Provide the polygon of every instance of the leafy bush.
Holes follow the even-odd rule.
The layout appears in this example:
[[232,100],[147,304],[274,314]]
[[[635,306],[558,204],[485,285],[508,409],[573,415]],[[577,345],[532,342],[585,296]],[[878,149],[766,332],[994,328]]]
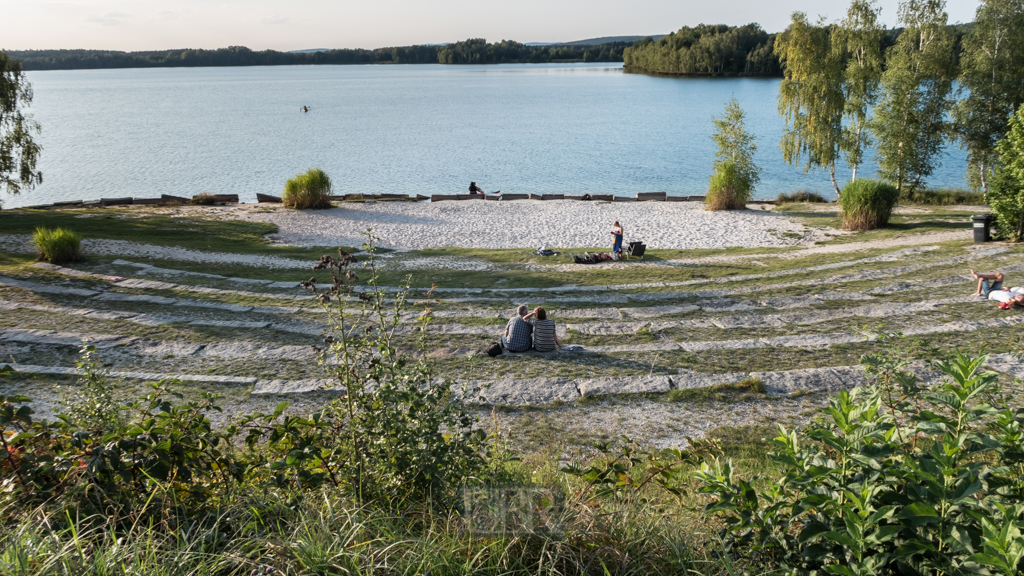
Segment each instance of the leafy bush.
[[849,183],[845,186],[839,199],[841,208],[842,226],[849,230],[867,230],[886,226],[899,198],[899,193],[896,187],[886,182],[867,179],[860,179]]
[[1015,241],[1024,240],[1024,185],[1005,168],[999,168],[991,179],[986,197],[995,217],[995,234],[997,238]]
[[1005,405],[993,373],[981,371],[988,356],[968,357],[959,353],[936,366],[945,377],[934,385],[922,386],[900,355],[864,357],[872,382],[832,398],[822,417],[801,434],[780,426],[772,458],[783,470],[779,478],[737,478],[731,461],[704,464],[698,474],[702,492],[711,498],[706,510],[719,516],[725,526],[722,533],[725,552],[757,572],[769,574],[1019,574],[1024,568],[1024,410]]
[[804,190],[801,190],[790,193],[780,193],[777,198],[777,204],[788,203],[808,202],[817,203],[827,203],[828,201],[824,197],[817,193]]
[[986,205],[985,194],[956,189],[943,189],[935,190],[919,189],[909,196],[909,202],[918,204],[946,206],[959,204],[974,205]]
[[705,199],[706,209],[714,211],[725,210],[744,209],[752,194],[752,188],[749,182],[744,178],[733,162],[724,162],[718,167],[717,172],[711,176],[709,188]]
[[330,199],[332,184],[326,173],[319,169],[312,169],[305,173],[298,175],[287,181],[282,199],[283,205],[299,209],[322,209],[331,207]]
[[216,196],[210,193],[204,192],[194,196],[189,202],[190,204],[195,205],[214,205],[216,202]]
[[[367,306],[356,312],[340,306],[358,277],[346,268],[356,260],[341,249],[337,259],[325,256],[317,267],[333,272],[333,285],[323,290],[308,282],[331,321],[319,359],[347,394],[307,417],[287,414],[288,402],[281,402],[272,413],[242,414],[221,430],[213,428],[209,415],[220,411],[217,395],[204,394],[190,401],[174,390],[180,382],[167,380],[149,384],[151,391],[137,401],[123,406],[114,404],[110,381],[99,372],[94,347],[83,347],[78,393],[55,422],[35,422],[27,397],[0,397],[0,506],[62,502],[77,513],[139,522],[148,517],[171,523],[214,521],[218,506],[239,490],[272,492],[290,501],[318,489],[333,489],[358,503],[384,507],[428,505],[450,510],[460,487],[477,476],[487,465],[486,434],[473,427],[475,420],[448,380],[435,379],[423,360],[414,363],[398,353],[391,340],[406,301],[407,290],[391,296],[378,289],[361,295]],[[368,244],[372,286],[377,286],[372,244]]]
[[39,260],[45,261],[55,264],[60,264],[85,260],[80,250],[81,237],[72,231],[64,228],[49,229],[42,227],[37,227],[33,235],[33,242],[37,247]]

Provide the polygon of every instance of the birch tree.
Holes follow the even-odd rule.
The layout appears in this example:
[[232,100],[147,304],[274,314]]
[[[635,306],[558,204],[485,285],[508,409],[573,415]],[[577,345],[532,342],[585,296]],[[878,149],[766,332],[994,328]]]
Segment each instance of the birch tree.
[[33,139],[33,134],[39,133],[39,124],[23,111],[32,101],[32,90],[22,71],[20,62],[7,56],[4,51],[0,51],[0,186],[5,187],[10,194],[17,194],[23,189],[29,189],[42,182],[42,174],[36,170],[36,164],[41,148]]
[[832,48],[846,63],[843,76],[844,110],[845,127],[842,147],[845,160],[852,168],[851,181],[856,181],[858,167],[863,161],[864,152],[871,144],[868,122],[871,109],[877,101],[884,59],[882,44],[885,31],[879,22],[879,8],[874,0],[853,0],[844,19],[835,29],[832,36]]
[[843,73],[842,56],[830,48],[830,28],[822,24],[815,26],[808,21],[805,13],[794,12],[789,28],[775,39],[775,52],[782,64],[784,76],[779,88],[778,109],[785,122],[780,148],[786,162],[794,166],[802,163],[806,173],[817,168],[827,170],[837,196],[841,193],[835,175],[835,164],[840,157],[843,138],[842,120],[845,109],[845,99],[842,87]]
[[1024,101],[1024,0],[981,0],[973,26],[963,41],[958,89],[959,101],[954,110],[956,130],[962,148],[966,148],[968,157],[968,179],[985,193],[988,189],[988,181],[995,169],[998,158],[996,144],[1006,130],[1008,119]]
[[938,158],[949,131],[947,118],[952,106],[951,92],[955,73],[954,58],[954,40],[948,29],[944,0],[903,0],[899,7],[899,21],[904,30],[897,42],[888,52],[881,82],[881,96],[870,125],[877,144],[876,148],[879,176],[894,183],[904,198],[912,196],[939,164]]

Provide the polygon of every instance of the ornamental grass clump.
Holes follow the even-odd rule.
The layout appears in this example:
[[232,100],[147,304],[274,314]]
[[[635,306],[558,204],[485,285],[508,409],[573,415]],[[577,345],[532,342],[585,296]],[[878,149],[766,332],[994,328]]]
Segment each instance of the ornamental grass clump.
[[330,179],[326,173],[319,169],[312,169],[305,173],[298,175],[287,181],[282,199],[283,205],[298,209],[322,209],[331,207],[330,198],[332,186]]
[[712,211],[725,210],[744,209],[751,196],[752,189],[748,180],[743,178],[735,163],[731,162],[722,163],[715,173],[711,176],[709,188],[705,199],[706,209]]
[[886,226],[899,198],[899,192],[897,188],[888,182],[864,179],[849,183],[844,189],[839,200],[841,206],[842,228],[849,230],[868,230]]
[[196,205],[214,205],[216,202],[216,196],[210,193],[204,192],[194,196],[190,201],[191,204]]
[[33,235],[33,242],[37,247],[39,260],[55,264],[60,264],[85,260],[80,249],[81,237],[72,231],[64,228],[49,229],[42,227],[38,227]]

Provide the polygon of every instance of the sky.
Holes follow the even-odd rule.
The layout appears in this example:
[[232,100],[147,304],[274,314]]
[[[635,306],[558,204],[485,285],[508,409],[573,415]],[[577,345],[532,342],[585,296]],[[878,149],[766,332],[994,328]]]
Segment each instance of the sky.
[[[755,21],[770,33],[784,29],[793,10],[840,20],[849,0],[521,0],[516,2],[481,0],[255,0],[0,0],[0,50],[65,49],[153,50],[181,48],[215,48],[241,44],[253,49],[372,48],[401,45],[446,43],[472,38],[484,38],[492,42],[508,39],[523,42],[559,42],[607,36],[661,34],[701,23],[747,24]],[[978,4],[976,0],[947,0],[950,23],[971,21]],[[879,0],[884,23],[895,26],[897,0]]]

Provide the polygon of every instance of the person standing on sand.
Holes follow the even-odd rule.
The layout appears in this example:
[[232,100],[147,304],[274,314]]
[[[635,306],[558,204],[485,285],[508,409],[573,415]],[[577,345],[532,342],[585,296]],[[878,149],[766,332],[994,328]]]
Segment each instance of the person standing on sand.
[[613,253],[617,254],[621,254],[624,230],[618,221],[615,221],[611,233],[613,236],[614,242],[613,249]]

